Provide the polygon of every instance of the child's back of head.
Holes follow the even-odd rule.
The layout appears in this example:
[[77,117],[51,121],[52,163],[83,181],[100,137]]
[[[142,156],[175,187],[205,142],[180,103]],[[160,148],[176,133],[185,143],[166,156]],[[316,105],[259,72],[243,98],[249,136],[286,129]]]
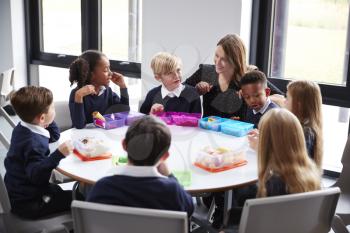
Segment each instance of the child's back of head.
[[52,92],[48,89],[44,87],[28,86],[21,88],[17,91],[11,96],[11,103],[15,111],[22,121],[29,123],[32,123],[37,116],[48,112],[49,108],[53,101],[53,97]]
[[[287,187],[289,193],[294,193],[310,191],[319,189],[320,185],[320,173],[313,161],[308,157],[302,127],[297,117],[287,110],[275,108],[266,113],[261,120],[259,126],[258,164],[259,176],[259,180],[263,185],[271,176],[271,174],[278,174],[284,181]],[[261,186],[259,193],[260,196],[266,196],[266,190]]]
[[151,116],[146,116],[138,121],[137,121],[128,128],[124,141],[125,145],[128,155],[128,159],[133,165],[140,166],[152,166],[156,164],[160,159],[168,150],[170,146],[171,140],[171,135],[169,130],[165,124],[156,118]]

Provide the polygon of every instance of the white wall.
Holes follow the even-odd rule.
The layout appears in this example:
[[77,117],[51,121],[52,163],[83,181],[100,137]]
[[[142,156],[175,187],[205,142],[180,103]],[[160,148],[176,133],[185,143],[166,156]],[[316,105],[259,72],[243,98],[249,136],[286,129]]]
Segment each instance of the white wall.
[[1,0],[0,3],[0,52],[0,73],[13,67],[12,45],[12,38],[11,21],[10,0]]
[[[242,30],[244,34],[243,38],[248,46],[250,31],[250,10],[251,4],[247,4],[246,1],[251,3],[251,0],[219,0],[215,1],[211,0],[179,0],[175,1],[171,0],[154,0],[150,1],[143,1],[142,36],[142,97],[144,98],[148,90],[159,84],[153,77],[150,67],[150,62],[154,54],[161,51],[165,51],[173,53],[181,57],[183,61],[183,78],[187,78],[197,70],[199,64],[204,63],[213,63],[214,51],[218,40],[227,34],[235,33],[240,35]],[[243,6],[246,11],[241,11]],[[249,18],[242,19],[242,16]]]
[[12,42],[14,46],[12,50],[13,54],[13,65],[15,69],[15,87],[18,88],[27,85],[27,76],[26,45],[25,26],[24,5],[24,1],[20,0],[11,0],[11,12],[12,34]]

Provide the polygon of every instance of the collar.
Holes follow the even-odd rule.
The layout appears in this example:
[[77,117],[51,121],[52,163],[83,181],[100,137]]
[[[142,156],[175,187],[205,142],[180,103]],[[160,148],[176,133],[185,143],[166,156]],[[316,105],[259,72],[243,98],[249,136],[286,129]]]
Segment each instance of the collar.
[[40,126],[24,122],[25,121],[21,121],[20,123],[23,127],[27,128],[33,132],[34,133],[39,134],[48,138],[50,138],[50,134],[49,131],[44,128]]
[[103,94],[105,92],[106,88],[105,86],[100,86],[100,89],[98,95],[99,96]]
[[261,113],[263,115],[267,109],[271,102],[270,98],[268,97],[267,96],[267,100],[265,104],[259,111],[255,111],[253,108],[253,111],[254,115],[258,113]]
[[122,175],[136,177],[167,177],[160,174],[155,166],[139,166],[125,165],[123,166],[119,165],[111,171],[111,175]]
[[161,94],[163,99],[167,96],[169,96],[171,98],[177,96],[175,97],[179,97],[181,93],[185,87],[184,85],[180,83],[179,87],[173,90],[174,91],[170,91],[162,84],[161,90]]

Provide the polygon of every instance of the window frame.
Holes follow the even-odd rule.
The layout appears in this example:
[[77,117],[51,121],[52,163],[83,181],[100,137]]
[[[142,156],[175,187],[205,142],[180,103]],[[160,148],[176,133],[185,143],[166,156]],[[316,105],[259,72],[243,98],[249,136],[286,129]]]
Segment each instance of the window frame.
[[[42,10],[42,0],[32,0],[28,1],[24,1],[26,29],[26,42],[27,52],[26,50],[28,65],[28,83],[32,83],[30,73],[30,65],[41,65],[65,68],[69,68],[70,65],[78,56],[63,54],[51,53],[43,51],[43,33]],[[102,51],[102,0],[81,0],[81,45],[82,51],[90,49],[94,49]],[[126,61],[114,60],[110,60],[111,69],[117,71],[130,78],[141,78],[141,63]]]
[[[286,93],[287,84],[292,80],[282,77],[270,77],[270,67],[272,52],[272,35],[274,28],[274,22],[276,2],[277,0],[253,0],[252,9],[251,34],[250,45],[249,63],[257,66],[262,71],[267,74],[269,80],[282,91]],[[346,71],[346,82],[345,86],[334,85],[322,83],[318,83],[321,90],[323,104],[334,106],[350,108],[350,60],[348,56],[346,64],[344,65],[348,66],[343,69]],[[348,25],[347,32],[347,43],[344,54],[349,54],[350,23],[350,9],[349,11]],[[332,177],[339,177],[340,173],[336,171],[326,170],[324,170],[324,175]],[[349,120],[348,135],[350,132],[350,122]]]
[[[253,0],[252,12],[251,37],[250,61],[249,59],[250,64],[255,64],[261,70],[269,76],[270,76],[270,67],[272,48],[272,35],[274,28],[274,20],[276,0]],[[346,63],[346,82],[345,86],[335,85],[322,83],[318,83],[321,89],[323,101],[324,104],[349,108],[350,106],[350,59],[348,59]],[[286,92],[286,87],[290,80],[282,77],[267,77],[271,82],[284,92]],[[348,24],[347,40],[349,40],[349,22]],[[345,52],[349,52],[348,45]]]

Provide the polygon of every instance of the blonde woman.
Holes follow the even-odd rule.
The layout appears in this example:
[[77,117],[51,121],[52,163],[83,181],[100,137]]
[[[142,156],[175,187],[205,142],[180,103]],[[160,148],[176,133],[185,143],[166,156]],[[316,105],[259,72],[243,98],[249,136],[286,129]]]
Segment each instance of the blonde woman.
[[[195,87],[200,95],[203,95],[203,116],[209,116],[213,115],[227,118],[240,117],[246,112],[244,110],[246,106],[245,103],[239,95],[240,85],[240,80],[245,73],[250,70],[257,69],[257,67],[247,65],[246,56],[246,48],[241,38],[235,34],[228,34],[219,40],[215,49],[214,64],[216,65],[206,64],[200,64],[199,68],[196,72],[186,79],[185,83]],[[268,81],[267,84],[271,90],[271,94],[283,94],[281,91]]]
[[286,108],[296,115],[300,122],[303,128],[306,143],[308,154],[315,162],[319,169],[322,169],[323,148],[322,117],[322,99],[320,89],[317,83],[310,81],[302,80],[300,81],[294,81],[288,84],[287,89]]
[[306,192],[320,189],[320,183],[321,175],[314,162],[308,156],[302,128],[300,123],[297,117],[287,110],[283,109],[272,109],[262,117],[259,127],[258,158],[258,177],[259,181],[257,197],[262,197],[279,195]]

